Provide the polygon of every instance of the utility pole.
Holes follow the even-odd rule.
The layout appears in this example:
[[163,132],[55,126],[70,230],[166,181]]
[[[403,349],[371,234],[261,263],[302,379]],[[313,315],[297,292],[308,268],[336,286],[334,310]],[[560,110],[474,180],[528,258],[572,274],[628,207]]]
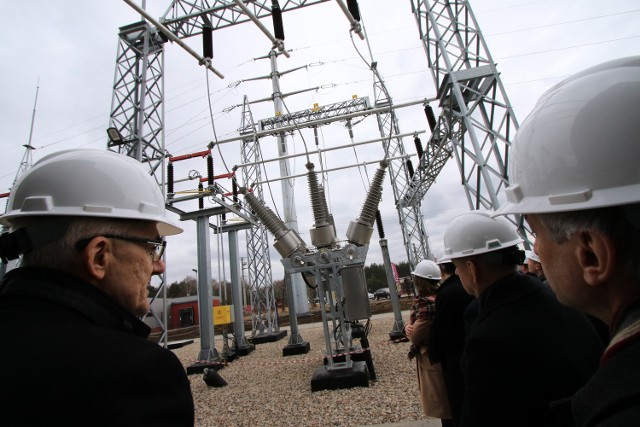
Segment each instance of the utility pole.
[[[294,195],[294,179],[282,179],[281,184],[284,216],[283,221],[288,228],[298,233],[298,227]],[[306,286],[300,273],[291,274],[291,284],[294,300],[289,302],[289,304],[295,306],[296,314],[300,314],[309,312],[309,304],[307,300]],[[283,115],[284,110],[284,105],[280,88],[280,76],[278,69],[277,58],[278,54],[274,48],[269,53],[271,68],[271,76],[273,91],[273,98],[275,114],[277,116]],[[279,132],[277,136],[278,155],[282,158],[279,162],[280,174],[281,178],[288,178],[291,174],[289,160],[285,158],[288,154],[287,139],[284,132]]]

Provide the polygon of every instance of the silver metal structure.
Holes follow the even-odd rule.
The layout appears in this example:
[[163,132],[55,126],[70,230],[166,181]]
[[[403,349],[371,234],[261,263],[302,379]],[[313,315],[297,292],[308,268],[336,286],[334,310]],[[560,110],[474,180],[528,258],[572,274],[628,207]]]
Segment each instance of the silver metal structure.
[[[294,197],[294,182],[292,179],[282,179],[281,186],[283,205],[283,219],[288,228],[298,232],[298,226],[296,209]],[[294,299],[289,301],[289,308],[295,308],[296,314],[303,314],[309,312],[309,304],[307,298],[306,286],[300,273],[293,273],[290,276]],[[284,112],[285,108],[280,87],[280,74],[278,70],[278,64],[277,60],[278,54],[275,48],[270,51],[269,55],[271,70],[271,77],[273,92],[273,96],[274,112],[276,116]],[[279,163],[280,177],[287,178],[291,175],[291,168],[287,156],[289,152],[287,137],[284,132],[280,132],[276,135],[278,155],[281,159]]]
[[[507,167],[510,141],[518,125],[498,73],[468,2],[463,0],[452,2],[448,0],[410,0],[433,79],[438,91],[439,118],[432,127],[433,134],[428,142],[415,174],[411,177],[404,161],[403,139],[391,136],[401,134],[391,98],[379,73],[374,73],[375,105],[371,112],[376,114],[381,135],[390,138],[383,143],[390,162],[389,171],[409,262],[414,267],[420,259],[432,258],[420,208],[423,198],[447,160],[452,156],[456,159],[470,209],[496,209],[499,205],[498,193],[508,184]],[[111,122],[125,138],[119,143],[111,142],[108,148],[131,156],[149,165],[150,171],[164,191],[163,90],[163,45],[167,38],[143,21],[121,28],[111,116]],[[249,21],[237,1],[211,0],[177,1],[173,1],[159,22],[180,39],[203,33],[205,27],[215,30]],[[271,2],[267,0],[242,2],[257,19],[271,15]],[[283,12],[322,3],[330,0],[281,0]],[[286,130],[281,122],[270,131],[260,131],[255,136]],[[521,226],[521,219],[516,217],[514,222]]]
[[[412,206],[406,206],[400,203],[401,198],[401,190],[406,187],[410,178],[408,169],[404,160],[395,160],[389,162],[389,175],[392,186],[407,257],[412,270],[420,260],[433,258],[430,248],[427,233],[420,208],[420,202]],[[381,112],[376,115],[381,136],[389,138],[382,141],[386,155],[391,158],[405,156],[404,144],[402,138],[391,136],[400,134],[399,123],[393,107],[385,112]],[[392,99],[386,88],[383,80],[373,62],[375,107],[392,106]]]
[[[144,21],[120,27],[117,60],[113,88],[113,95],[110,116],[110,126],[118,130],[120,137],[118,141],[111,138],[107,145],[108,150],[129,156],[148,166],[150,171],[166,198],[165,181],[164,116],[164,82],[164,45],[166,38]],[[159,321],[162,331],[158,341],[167,345],[168,336],[165,327],[167,320],[165,274],[158,279],[160,292],[155,296],[163,299],[162,320],[152,310],[151,314]]]
[[[165,181],[164,116],[164,44],[167,40],[167,36],[143,20],[120,28],[118,49],[110,115],[110,127],[116,128],[121,136],[118,141],[110,140],[106,149],[130,156],[147,165],[166,197]],[[161,19],[161,23],[180,39],[200,34],[204,25],[216,29],[248,21],[247,17],[238,6],[224,1],[213,1],[201,0],[195,1],[173,1]],[[160,278],[160,295],[166,301],[163,305],[162,333],[158,341],[167,343],[167,333],[164,326],[167,322],[165,276]],[[260,18],[271,14],[270,1],[254,2],[247,6],[256,17]],[[329,0],[301,0],[299,1],[287,1],[281,8],[283,12],[310,5],[324,2]]]
[[[181,38],[187,38],[201,33],[204,26],[208,26],[215,30],[247,22],[251,20],[234,1],[222,0],[174,0],[162,17],[160,21],[176,35]],[[245,5],[253,15],[260,19],[271,15],[271,0],[258,0],[249,2],[245,0]],[[283,12],[290,11],[304,7],[326,2],[330,0],[282,0],[280,7]]]
[[[422,199],[451,152],[456,160],[470,209],[497,209],[500,204],[497,194],[508,185],[507,168],[511,139],[519,126],[496,67],[468,1],[430,0],[412,0],[411,3],[434,82],[438,91],[439,105],[441,112],[426,151],[413,178],[403,193],[401,200],[408,206],[416,206]],[[517,225],[522,226],[520,218],[514,220]]]
[[[276,301],[273,286],[269,248],[269,239],[266,227],[260,222],[246,231],[247,251],[247,266],[248,284],[250,288],[251,298],[252,337],[263,335],[270,335],[279,331]],[[261,164],[262,158],[260,151],[259,142],[255,136],[256,128],[249,105],[248,99],[245,95],[243,106],[242,121],[240,129],[240,134],[246,137],[241,144],[241,153],[243,162],[252,162],[252,164],[242,168],[243,181],[246,186],[252,185],[253,193],[259,201],[264,202],[262,186],[256,183],[262,180]]]

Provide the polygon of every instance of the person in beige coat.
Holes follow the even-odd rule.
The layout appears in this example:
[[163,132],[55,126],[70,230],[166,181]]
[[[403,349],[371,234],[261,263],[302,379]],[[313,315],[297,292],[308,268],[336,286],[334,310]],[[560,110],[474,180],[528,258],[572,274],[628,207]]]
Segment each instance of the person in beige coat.
[[443,426],[448,426],[451,419],[451,412],[444,382],[440,363],[431,364],[428,357],[428,351],[426,344],[430,332],[430,328],[435,314],[435,295],[441,276],[440,269],[434,261],[424,260],[417,265],[415,270],[412,274],[415,286],[418,294],[411,309],[409,322],[405,328],[405,332],[412,344],[409,353],[409,359],[416,359],[418,381],[423,411],[426,416],[441,418]]

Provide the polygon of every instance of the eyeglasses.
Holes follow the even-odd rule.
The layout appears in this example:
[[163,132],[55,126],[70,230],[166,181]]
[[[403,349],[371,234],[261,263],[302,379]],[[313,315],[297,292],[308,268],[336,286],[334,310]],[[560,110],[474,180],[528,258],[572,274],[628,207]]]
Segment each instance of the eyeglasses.
[[98,235],[91,237],[81,239],[76,242],[75,246],[78,251],[84,250],[89,243],[93,239],[100,236],[112,239],[115,239],[127,241],[143,245],[147,245],[147,247],[152,247],[150,254],[153,262],[159,261],[162,257],[166,247],[167,242],[161,238],[150,240],[149,239],[132,236],[106,234],[102,235]]

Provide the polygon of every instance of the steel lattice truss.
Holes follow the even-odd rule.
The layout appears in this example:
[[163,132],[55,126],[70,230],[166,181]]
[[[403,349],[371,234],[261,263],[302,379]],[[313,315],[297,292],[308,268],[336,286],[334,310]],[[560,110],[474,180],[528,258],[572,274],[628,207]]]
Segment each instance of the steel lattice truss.
[[436,126],[432,131],[432,135],[424,148],[424,154],[420,157],[418,165],[412,178],[405,182],[406,186],[400,189],[401,198],[398,202],[398,206],[405,207],[420,207],[424,196],[430,187],[435,181],[447,161],[452,155],[451,145],[449,143],[449,125],[447,116],[440,116]]
[[[164,126],[163,96],[164,54],[163,44],[167,40],[145,22],[139,22],[120,28],[118,49],[109,126],[117,128],[123,138],[121,142],[108,142],[107,149],[132,157],[148,166],[152,175],[166,197],[164,168],[165,160],[164,140],[163,136]],[[163,332],[159,338],[159,342],[167,342],[167,335],[164,326],[167,320],[166,309],[162,309],[165,317],[161,320],[152,309],[151,313],[162,327]],[[165,275],[159,278],[160,282],[158,295],[166,296]]]
[[348,114],[355,112],[364,111],[370,109],[369,100],[368,96],[361,98],[357,98],[346,101],[323,106],[314,107],[314,108],[261,120],[260,123],[260,131],[273,130],[281,127],[294,125],[297,127],[304,127],[307,123],[319,120],[327,119]]
[[[235,25],[249,21],[249,17],[231,0],[200,0],[196,1],[174,0],[160,20],[166,26],[177,36],[181,38],[187,38],[201,33],[203,26],[207,25],[215,30]],[[253,14],[260,18],[271,15],[271,0],[257,1],[245,1],[245,4]],[[283,12],[329,1],[330,0],[280,0],[280,8]]]
[[448,152],[452,152],[457,162],[470,209],[494,209],[499,206],[498,193],[508,184],[507,163],[512,135],[519,127],[495,66],[471,9],[466,1],[432,0],[412,0],[412,5],[434,82],[437,88],[441,115],[429,145],[432,149],[428,157],[420,162],[419,169],[404,196],[407,203],[414,203],[422,197],[436,177],[432,172],[440,166]]
[[108,149],[134,158],[148,165],[152,174],[160,186],[164,189],[164,163],[165,155],[163,135],[164,125],[163,97],[164,55],[163,45],[165,40],[144,21],[120,28],[117,62],[115,75],[110,120],[111,126],[116,127],[125,140],[120,143],[108,142]]
[[[252,320],[252,336],[265,333],[270,334],[279,330],[276,301],[273,287],[269,249],[269,241],[266,227],[261,222],[254,225],[246,231],[248,271],[248,282],[251,292]],[[242,162],[247,163],[257,163],[243,168],[243,175],[244,185],[250,185],[261,181],[261,158],[258,140],[254,137],[255,131],[255,125],[246,95],[244,99],[241,132],[248,137],[242,140]],[[264,202],[261,185],[255,185],[253,189],[253,193],[259,201]]]
[[[401,159],[389,161],[389,176],[392,186],[404,243],[408,259],[412,269],[421,259],[432,259],[427,233],[424,224],[419,202],[412,206],[402,204],[402,189],[406,188],[410,177],[405,162]],[[376,114],[381,136],[387,137],[400,134],[399,124],[394,110],[390,108],[388,112]],[[375,108],[391,104],[391,99],[378,72],[374,68],[374,91],[376,99]],[[387,157],[405,156],[404,145],[401,138],[390,138],[383,142]]]
[[[499,205],[498,194],[508,184],[507,165],[511,138],[518,125],[497,71],[470,7],[465,0],[410,0],[437,91],[441,113],[413,177],[409,176],[405,163],[401,160],[391,161],[389,171],[409,261],[414,267],[420,259],[431,258],[427,235],[420,210],[421,200],[450,156],[456,159],[470,209],[496,209]],[[117,144],[109,143],[108,149],[131,156],[148,165],[151,173],[164,191],[163,90],[163,45],[166,39],[143,21],[121,28],[110,123],[122,133],[124,141]],[[229,0],[176,1],[172,2],[160,21],[178,37],[184,38],[200,34],[205,25],[215,30],[245,22],[250,20],[235,3]],[[382,136],[399,134],[399,124],[392,108],[388,113],[377,113],[379,129]],[[271,14],[271,1],[245,1],[246,6],[260,19]],[[280,7],[283,12],[330,1],[325,0],[280,0]],[[391,104],[391,98],[377,74],[374,86],[377,107]],[[405,155],[401,138],[389,138],[384,145],[389,157]],[[254,158],[255,153],[247,151],[247,159]],[[521,226],[521,217],[512,221]],[[304,116],[291,119],[305,121]]]

